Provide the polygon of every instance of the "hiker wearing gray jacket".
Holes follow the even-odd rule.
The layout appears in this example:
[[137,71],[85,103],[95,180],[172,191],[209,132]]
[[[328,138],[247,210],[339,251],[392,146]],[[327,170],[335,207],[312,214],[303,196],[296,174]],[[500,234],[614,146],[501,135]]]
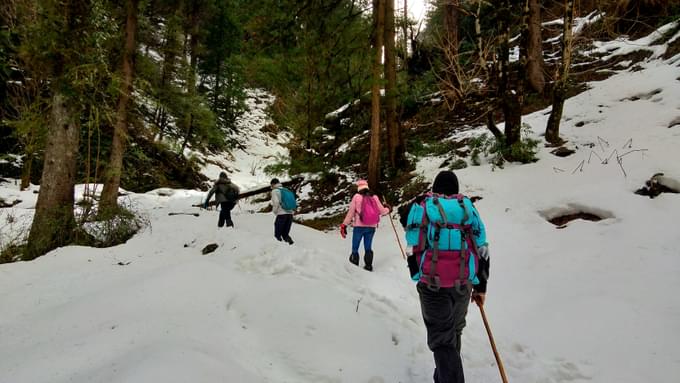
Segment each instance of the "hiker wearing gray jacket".
[[204,205],[207,210],[211,196],[215,195],[215,200],[220,207],[220,212],[218,220],[218,227],[222,227],[226,224],[227,227],[233,227],[234,225],[231,216],[231,211],[234,207],[239,197],[240,191],[236,185],[232,183],[225,172],[221,172],[218,179],[208,193]]
[[284,209],[281,202],[282,200],[282,190],[283,186],[277,178],[273,178],[270,183],[272,189],[271,194],[271,198],[272,212],[276,217],[274,225],[274,236],[279,241],[284,241],[292,245],[294,243],[289,234],[293,223],[293,215],[294,211]]

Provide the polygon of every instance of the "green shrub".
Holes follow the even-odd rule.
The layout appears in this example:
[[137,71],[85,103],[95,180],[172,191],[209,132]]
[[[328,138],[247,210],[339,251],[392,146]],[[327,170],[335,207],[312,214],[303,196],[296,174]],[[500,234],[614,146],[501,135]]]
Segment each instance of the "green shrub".
[[82,223],[77,236],[77,244],[98,247],[109,247],[118,245],[126,242],[137,233],[150,225],[150,221],[147,215],[137,210],[129,201],[115,208],[107,211],[99,211],[96,216],[86,217]]
[[521,135],[521,140],[509,147],[505,146],[504,143],[485,133],[469,140],[468,145],[470,149],[471,160],[473,165],[478,166],[481,164],[480,154],[489,158],[489,162],[495,167],[503,168],[505,161],[508,160],[519,162],[523,164],[530,163],[537,161],[536,155],[540,141],[530,137],[531,131],[529,125],[523,124]]

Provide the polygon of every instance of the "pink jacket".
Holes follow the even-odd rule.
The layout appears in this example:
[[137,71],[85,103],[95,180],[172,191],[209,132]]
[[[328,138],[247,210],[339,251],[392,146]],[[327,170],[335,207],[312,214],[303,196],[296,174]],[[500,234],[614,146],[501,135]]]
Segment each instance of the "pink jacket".
[[[361,220],[359,213],[360,213],[362,203],[362,199],[365,197],[360,194],[356,193],[353,197],[349,206],[349,209],[347,213],[343,222],[344,225],[348,225],[354,220],[353,227],[377,227],[377,224],[371,225],[364,224]],[[389,209],[383,206],[377,196],[373,195],[374,196],[365,196],[369,198],[374,198],[377,205],[379,209],[381,216],[387,215],[389,213]]]

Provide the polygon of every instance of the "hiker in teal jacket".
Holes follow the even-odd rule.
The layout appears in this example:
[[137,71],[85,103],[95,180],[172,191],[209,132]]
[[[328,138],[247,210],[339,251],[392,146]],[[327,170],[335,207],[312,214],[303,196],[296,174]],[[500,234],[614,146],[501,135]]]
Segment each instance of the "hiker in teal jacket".
[[413,248],[413,255],[409,259],[415,258],[415,262],[409,264],[412,277],[418,280],[417,287],[423,319],[427,332],[427,343],[434,356],[435,367],[433,379],[435,383],[465,383],[461,355],[461,337],[470,300],[481,306],[484,304],[490,263],[485,227],[477,210],[469,199],[459,194],[458,178],[452,171],[441,171],[433,181],[432,192],[416,198],[413,202],[400,209],[401,221],[407,233],[407,241]]

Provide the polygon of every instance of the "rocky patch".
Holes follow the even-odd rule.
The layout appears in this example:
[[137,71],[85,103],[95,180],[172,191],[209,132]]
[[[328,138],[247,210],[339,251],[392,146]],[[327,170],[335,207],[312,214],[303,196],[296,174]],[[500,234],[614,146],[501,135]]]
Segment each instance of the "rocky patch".
[[650,198],[655,198],[664,193],[672,193],[676,194],[680,193],[680,181],[667,177],[662,173],[658,173],[653,175],[650,179],[646,181],[643,187],[635,191],[635,194],[640,195],[647,196]]

